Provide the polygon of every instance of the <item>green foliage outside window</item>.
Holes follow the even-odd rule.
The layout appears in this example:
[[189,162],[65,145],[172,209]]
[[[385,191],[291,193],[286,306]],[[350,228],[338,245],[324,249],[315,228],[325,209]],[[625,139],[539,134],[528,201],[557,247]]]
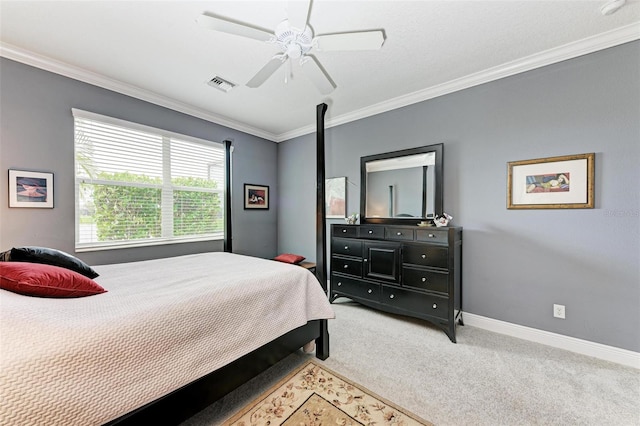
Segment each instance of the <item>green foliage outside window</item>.
[[[195,235],[206,234],[221,231],[222,227],[221,205],[219,194],[194,191],[174,190],[173,193],[174,203],[173,223],[174,229],[174,236]],[[186,177],[181,177],[172,179],[172,184],[177,187],[194,187],[215,189],[218,184],[214,181],[200,178]]]
[[[136,240],[162,236],[162,215],[161,211],[162,189],[158,187],[146,187],[115,185],[81,185],[83,187],[92,189],[93,195],[92,215],[95,221],[98,241]],[[222,231],[220,196],[216,193],[184,190],[173,190],[173,223],[174,229],[173,236],[199,235]],[[96,177],[100,180],[149,184],[161,186],[161,179],[126,173],[101,173]],[[173,187],[202,188],[216,189],[217,185],[215,181],[199,178],[181,177],[172,179]]]

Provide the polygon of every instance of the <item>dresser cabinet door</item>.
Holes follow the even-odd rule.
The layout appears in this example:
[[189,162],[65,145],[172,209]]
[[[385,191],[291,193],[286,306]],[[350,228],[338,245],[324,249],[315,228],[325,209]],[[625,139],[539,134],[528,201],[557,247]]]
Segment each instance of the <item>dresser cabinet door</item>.
[[433,267],[447,269],[448,267],[448,248],[444,247],[428,245],[421,245],[405,244],[403,250],[403,262],[420,266]]
[[332,287],[331,290],[332,293],[343,294],[349,297],[353,296],[363,299],[379,302],[380,294],[380,285],[374,283],[362,281],[347,277],[332,275],[331,282]]
[[446,297],[441,297],[433,295],[414,292],[392,287],[383,286],[382,291],[382,297],[381,302],[395,308],[423,314],[440,318],[446,321],[448,316],[448,306],[449,299]]
[[399,282],[400,275],[399,273],[401,261],[400,258],[400,251],[401,245],[397,243],[385,242],[364,242],[364,277],[367,278],[383,280],[394,282]]

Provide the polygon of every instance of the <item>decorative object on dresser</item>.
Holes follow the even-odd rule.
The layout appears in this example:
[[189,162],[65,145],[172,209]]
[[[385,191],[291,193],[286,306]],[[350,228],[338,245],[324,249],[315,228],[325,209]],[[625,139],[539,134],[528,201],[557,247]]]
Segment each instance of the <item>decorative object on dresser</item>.
[[462,326],[462,280],[461,276],[462,248],[462,227],[425,227],[389,224],[335,225],[331,225],[331,273],[330,302],[340,297],[347,297],[364,305],[388,312],[424,319],[436,325],[445,332],[452,342],[456,343],[455,332],[456,319]]

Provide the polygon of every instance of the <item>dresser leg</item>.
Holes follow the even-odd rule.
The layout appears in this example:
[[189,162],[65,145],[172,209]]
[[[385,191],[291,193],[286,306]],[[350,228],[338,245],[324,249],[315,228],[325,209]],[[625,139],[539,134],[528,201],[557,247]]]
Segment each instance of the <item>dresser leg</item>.
[[448,336],[452,343],[457,343],[455,335],[455,323],[454,325],[451,329],[446,332],[447,336]]

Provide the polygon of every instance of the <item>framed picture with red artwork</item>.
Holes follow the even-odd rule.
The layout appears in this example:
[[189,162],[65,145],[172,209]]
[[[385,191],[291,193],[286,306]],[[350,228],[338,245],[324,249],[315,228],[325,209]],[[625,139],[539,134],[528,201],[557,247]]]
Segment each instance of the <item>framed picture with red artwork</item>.
[[244,183],[244,209],[256,209],[269,210],[269,186],[262,185],[248,184]]

